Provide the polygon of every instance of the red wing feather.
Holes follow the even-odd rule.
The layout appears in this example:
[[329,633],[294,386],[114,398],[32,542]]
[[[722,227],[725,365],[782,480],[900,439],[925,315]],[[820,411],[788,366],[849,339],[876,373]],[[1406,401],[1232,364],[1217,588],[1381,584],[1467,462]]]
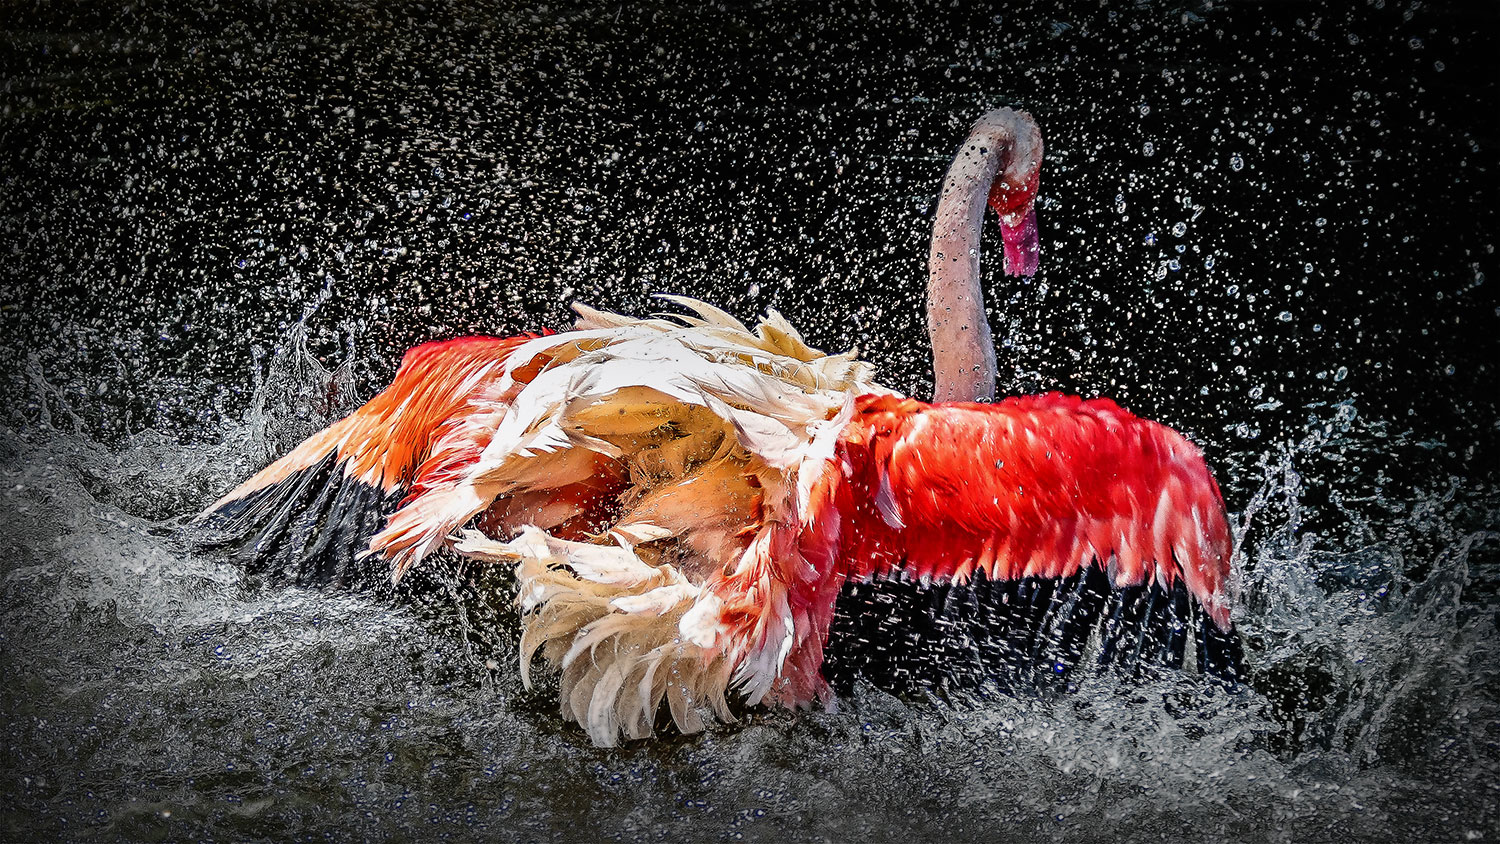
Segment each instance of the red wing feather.
[[1179,576],[1221,629],[1229,629],[1227,594],[1231,542],[1220,492],[1198,449],[1172,429],[1138,418],[1108,400],[1050,394],[1007,399],[992,405],[959,403],[930,405],[888,396],[861,396],[855,419],[840,444],[851,494],[853,519],[840,532],[840,554],[854,578],[883,574],[899,568],[914,577],[964,580],[981,569],[993,580],[1070,577],[1092,563],[1106,567],[1116,588],[1153,581],[1169,587]]

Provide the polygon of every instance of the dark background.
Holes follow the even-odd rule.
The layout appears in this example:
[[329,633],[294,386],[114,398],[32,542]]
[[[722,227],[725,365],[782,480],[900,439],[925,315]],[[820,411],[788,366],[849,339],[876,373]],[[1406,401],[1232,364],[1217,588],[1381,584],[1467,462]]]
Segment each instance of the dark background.
[[[1497,435],[1493,369],[1500,323],[1494,294],[1496,15],[1492,4],[1329,3],[918,5],[845,3],[696,6],[441,4],[146,4],[7,5],[0,112],[3,334],[14,360],[29,354],[93,432],[112,437],[148,425],[201,436],[205,422],[246,406],[254,349],[269,350],[314,301],[313,350],[333,362],[353,353],[366,396],[386,381],[405,347],[431,338],[566,325],[570,300],[643,314],[657,291],[701,296],[747,318],[774,305],[825,349],[862,348],[890,386],[921,395],[931,386],[920,304],[933,198],[950,154],[975,114],[1003,103],[1031,109],[1045,130],[1048,151],[1041,198],[1043,270],[1031,283],[1006,279],[992,259],[985,276],[1002,350],[1002,389],[1108,393],[1139,412],[1186,429],[1221,463],[1255,442],[1296,436],[1308,404],[1346,401],[1433,446],[1431,472],[1494,476]],[[37,419],[35,379],[11,379],[12,419]]]
[[[620,833],[688,838],[748,831],[750,839],[970,837],[1004,828],[1027,840],[1109,840],[1185,828],[1186,839],[1404,840],[1492,835],[1500,805],[1499,652],[1500,403],[1496,397],[1500,7],[1491,2],[740,3],[736,4],[305,2],[0,3],[0,622],[0,713],[0,820],[10,829],[93,829],[100,837],[265,837],[501,832],[562,840]],[[863,698],[837,712],[755,714],[743,728],[601,752],[558,723],[552,701],[521,693],[504,640],[475,657],[473,629],[354,599],[225,586],[224,571],[174,546],[162,518],[190,512],[243,476],[244,419],[268,360],[304,317],[311,350],[328,365],[349,361],[361,398],[385,385],[405,348],[427,339],[567,326],[571,300],[641,316],[659,292],[696,295],[747,319],[772,306],[830,352],[858,345],[887,386],[924,396],[932,383],[920,304],[934,198],[951,154],[978,113],[1003,104],[1031,110],[1044,130],[1040,274],[1026,282],[1001,275],[997,232],[986,231],[985,285],[1000,348],[1002,392],[1056,389],[1111,397],[1203,444],[1238,526],[1253,693],[1166,721],[1151,694],[1079,693],[1050,708],[1006,700],[972,714]]]

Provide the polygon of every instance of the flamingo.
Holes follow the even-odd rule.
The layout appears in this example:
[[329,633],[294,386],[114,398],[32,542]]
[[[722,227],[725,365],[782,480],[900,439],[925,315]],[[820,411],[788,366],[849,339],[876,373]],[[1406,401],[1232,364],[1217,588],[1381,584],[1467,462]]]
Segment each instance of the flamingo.
[[731,716],[728,700],[795,708],[834,700],[851,673],[888,671],[870,653],[900,651],[878,602],[867,599],[883,586],[966,596],[980,632],[1027,643],[1045,665],[1061,673],[1079,661],[1089,636],[1104,637],[1102,661],[1142,659],[1142,642],[1165,664],[1182,667],[1188,633],[1196,633],[1198,668],[1233,679],[1239,655],[1230,620],[1230,534],[1220,491],[1197,446],[1165,426],[1136,417],[1110,400],[1057,394],[994,399],[995,357],[979,284],[980,229],[987,204],[999,215],[1007,274],[1032,275],[1039,265],[1036,200],[1043,140],[1031,115],[1004,107],[981,116],[958,151],[943,184],[930,251],[927,313],[936,384],[933,403],[903,397],[872,380],[872,367],[852,354],[823,354],[773,309],[752,329],[724,311],[690,298],[664,297],[690,314],[636,319],[577,305],[571,330],[514,337],[461,337],[408,350],[390,386],[352,414],[313,436],[208,507],[198,521],[223,542],[239,543],[253,568],[300,585],[354,585],[371,564],[397,580],[444,547],[476,561],[515,566],[523,624],[518,670],[529,687],[538,654],[559,676],[560,712],[602,747],[650,736],[665,713],[684,734]]

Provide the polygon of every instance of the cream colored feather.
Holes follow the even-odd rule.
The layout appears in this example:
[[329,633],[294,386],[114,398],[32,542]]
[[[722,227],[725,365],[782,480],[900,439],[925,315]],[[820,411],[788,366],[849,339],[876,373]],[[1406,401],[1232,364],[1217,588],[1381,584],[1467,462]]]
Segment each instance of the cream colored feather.
[[[806,561],[785,558],[786,532],[798,529],[808,490],[828,464],[837,430],[847,423],[855,394],[887,391],[869,381],[870,368],[850,355],[828,356],[813,348],[774,311],[753,330],[711,305],[682,297],[663,297],[697,315],[637,320],[576,305],[577,329],[528,341],[513,352],[485,410],[494,434],[468,473],[409,502],[383,533],[419,540],[413,561],[442,542],[476,561],[516,564],[524,623],[520,657],[523,680],[529,685],[536,655],[560,671],[560,709],[602,746],[650,735],[663,705],[681,732],[703,728],[703,710],[728,720],[727,696],[734,686],[752,703],[771,699],[787,653],[809,633],[789,607],[782,575],[804,576]],[[539,505],[509,507],[511,497],[535,503],[534,493],[586,480],[602,457],[616,467],[627,485],[594,542],[563,540],[534,525],[521,526],[516,536],[493,538],[474,530],[454,533],[486,507],[508,514],[543,512]],[[553,525],[575,512],[564,505],[550,512]],[[725,615],[729,598],[737,601],[735,614]]]

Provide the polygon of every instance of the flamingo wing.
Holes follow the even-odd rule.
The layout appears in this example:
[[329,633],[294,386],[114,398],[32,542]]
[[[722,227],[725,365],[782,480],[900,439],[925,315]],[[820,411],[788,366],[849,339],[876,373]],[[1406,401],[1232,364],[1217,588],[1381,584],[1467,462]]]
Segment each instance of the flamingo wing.
[[512,351],[530,338],[466,337],[421,345],[408,351],[391,385],[353,413],[316,434],[209,506],[197,519],[208,544],[239,546],[249,569],[302,585],[362,584],[367,574],[354,560],[418,481],[437,477],[474,458],[487,439],[486,420],[496,408],[487,400]]
[[[537,653],[561,671],[561,714],[583,725],[601,746],[650,734],[663,703],[684,732],[702,727],[701,706],[727,719],[726,695],[736,689],[754,702],[805,703],[826,689],[813,660],[829,608],[807,602],[808,585],[821,578],[797,552],[799,488],[826,463],[859,395],[880,390],[854,355],[824,355],[772,311],[754,330],[702,303],[676,298],[696,316],[637,320],[582,308],[576,329],[536,338],[460,340],[412,351],[389,389],[347,418],[316,435],[209,508],[201,520],[246,549],[250,570],[269,570],[297,583],[352,583],[378,570],[399,577],[442,546],[477,560],[516,564],[524,622],[522,676]],[[371,571],[354,564],[365,557],[382,563]]]
[[[813,654],[821,631],[805,592],[820,575],[798,554],[798,487],[804,467],[823,467],[858,395],[878,388],[865,380],[869,368],[847,355],[828,356],[809,347],[774,312],[753,331],[701,303],[679,300],[699,315],[674,321],[636,320],[581,309],[581,329],[550,336],[512,354],[519,363],[544,350],[551,362],[515,394],[479,456],[413,493],[370,544],[403,568],[445,542],[472,559],[516,564],[524,625],[520,652],[524,679],[536,654],[561,671],[560,713],[581,724],[600,746],[650,735],[663,703],[684,733],[701,728],[700,706],[728,719],[726,695],[739,690],[749,702],[807,703],[825,688],[814,663],[791,656]],[[585,531],[510,516],[513,501],[556,502],[559,486],[592,483],[609,490]],[[480,512],[479,531],[463,529]]]
[[971,620],[963,630],[947,630],[947,638],[1023,637],[1022,648],[1060,673],[1076,662],[1095,626],[1105,626],[1104,658],[1131,663],[1152,647],[1163,651],[1155,661],[1181,666],[1186,629],[1197,622],[1198,664],[1204,670],[1232,677],[1238,660],[1229,618],[1230,533],[1219,489],[1196,447],[1171,429],[1136,417],[1109,400],[1046,394],[985,404],[929,404],[890,396],[861,396],[854,419],[842,437],[825,512],[840,511],[838,529],[823,528],[814,557],[837,558],[836,568],[852,581],[833,631],[842,646],[850,640],[899,641],[894,603],[905,601],[914,622],[951,628],[955,614]]

